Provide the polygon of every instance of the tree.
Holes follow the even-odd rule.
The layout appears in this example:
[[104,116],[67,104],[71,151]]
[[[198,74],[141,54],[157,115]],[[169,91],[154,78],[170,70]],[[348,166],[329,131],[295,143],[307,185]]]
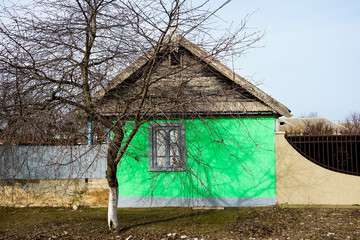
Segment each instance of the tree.
[[334,128],[327,120],[319,118],[315,118],[317,119],[305,119],[303,120],[304,124],[304,129],[303,134],[306,135],[329,135],[333,134],[334,130]]
[[344,125],[343,123],[344,129],[342,132],[342,134],[360,134],[360,113],[353,112],[346,116],[345,121]]
[[317,112],[311,112],[308,114],[301,114],[298,119],[294,119],[284,120],[286,121],[290,121],[289,125],[288,127],[286,123],[285,125],[285,130],[288,135],[329,135],[333,134],[337,130],[334,123],[325,118],[321,118],[319,117]]
[[[225,31],[225,35],[215,38],[210,24],[216,11],[207,11],[207,1],[197,6],[193,6],[186,0],[172,0],[166,1],[158,0],[142,1],[84,0],[69,1],[65,0],[54,0],[46,1],[40,0],[28,5],[2,5],[0,29],[1,40],[0,45],[0,69],[3,100],[1,110],[9,119],[1,119],[3,127],[8,129],[16,125],[10,118],[16,115],[22,120],[31,115],[41,124],[49,123],[49,118],[42,113],[48,113],[51,117],[55,113],[61,117],[79,115],[86,119],[97,121],[114,134],[108,149],[107,162],[107,178],[110,190],[108,223],[110,229],[118,229],[116,210],[118,185],[116,176],[117,166],[140,127],[158,114],[167,117],[166,110],[173,109],[189,109],[196,98],[186,103],[179,101],[182,85],[178,85],[172,90],[174,97],[165,101],[152,101],[150,89],[154,82],[154,74],[164,56],[165,49],[173,48],[174,27],[178,29],[183,35],[194,39],[214,57],[221,58],[225,56],[238,57],[247,49],[254,46],[262,36],[259,32],[246,32],[246,18],[234,31]],[[141,55],[145,64],[137,77],[143,80],[139,83],[128,82],[135,85],[126,96],[118,96],[109,89],[117,74]],[[102,106],[104,98],[98,96],[108,96],[120,103],[121,107],[116,119],[107,117]],[[174,69],[155,79],[160,79],[178,74]],[[126,123],[129,119],[133,120],[131,129]],[[56,122],[59,118],[55,117],[53,126]]]

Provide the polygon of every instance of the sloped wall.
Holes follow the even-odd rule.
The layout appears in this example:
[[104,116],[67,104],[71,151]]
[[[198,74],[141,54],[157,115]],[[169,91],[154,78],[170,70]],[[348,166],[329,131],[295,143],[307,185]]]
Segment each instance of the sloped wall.
[[321,167],[311,162],[305,158],[290,145],[285,138],[283,132],[276,132],[275,137],[276,167],[276,194],[278,204],[316,204],[339,205],[351,205],[360,204],[360,177],[334,172]]

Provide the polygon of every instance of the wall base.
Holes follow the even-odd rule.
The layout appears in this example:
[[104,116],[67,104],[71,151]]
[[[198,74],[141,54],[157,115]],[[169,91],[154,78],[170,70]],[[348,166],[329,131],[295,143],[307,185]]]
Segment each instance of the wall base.
[[71,207],[75,205],[80,206],[89,206],[98,207],[107,206],[109,193],[106,179],[83,179],[61,180],[41,180],[6,180],[0,181],[0,206],[19,207],[43,207],[47,206],[54,207]]
[[119,197],[118,207],[215,207],[219,206],[224,207],[242,207],[265,206],[269,206],[277,204],[276,198],[201,198],[169,197]]

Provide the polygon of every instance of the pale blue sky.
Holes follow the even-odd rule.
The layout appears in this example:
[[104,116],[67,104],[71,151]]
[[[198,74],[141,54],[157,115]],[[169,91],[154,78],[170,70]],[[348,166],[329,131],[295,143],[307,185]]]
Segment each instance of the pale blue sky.
[[[263,82],[258,86],[267,93],[285,105],[291,110],[294,117],[311,112],[318,112],[319,116],[328,118],[337,121],[344,120],[347,114],[360,111],[360,0],[233,0],[217,13],[220,19],[215,25],[219,26],[238,25],[247,14],[252,14],[247,26],[254,30],[267,31],[261,43],[265,47],[250,50],[243,56],[235,62],[234,67],[237,73],[248,79],[252,79],[256,82]],[[216,9],[227,0],[210,0],[211,9]],[[201,0],[193,0],[194,3]]]
[[[263,40],[264,47],[250,50],[235,63],[236,72],[247,78],[252,78],[256,81],[262,81],[260,88],[285,105],[291,110],[294,117],[311,112],[318,112],[319,116],[328,118],[337,121],[343,120],[349,112],[360,112],[360,1],[356,0],[312,0],[291,1],[287,0],[255,0],[249,1],[233,0],[216,14],[224,20],[221,24],[233,23],[237,25],[246,14],[253,13],[248,24],[249,28],[267,31]],[[209,2],[214,9],[226,1],[213,1]]]

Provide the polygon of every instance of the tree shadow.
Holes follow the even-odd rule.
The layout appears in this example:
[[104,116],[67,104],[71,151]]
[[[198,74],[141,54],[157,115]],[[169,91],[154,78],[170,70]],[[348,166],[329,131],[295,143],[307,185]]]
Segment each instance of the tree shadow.
[[119,229],[118,232],[119,233],[124,233],[134,228],[142,226],[146,226],[151,224],[167,222],[169,221],[183,219],[187,217],[195,217],[201,215],[207,215],[213,212],[211,211],[201,211],[200,215],[199,212],[195,211],[192,213],[185,214],[174,216],[176,217],[170,217],[165,219],[153,220],[146,222],[135,224],[125,227]]

